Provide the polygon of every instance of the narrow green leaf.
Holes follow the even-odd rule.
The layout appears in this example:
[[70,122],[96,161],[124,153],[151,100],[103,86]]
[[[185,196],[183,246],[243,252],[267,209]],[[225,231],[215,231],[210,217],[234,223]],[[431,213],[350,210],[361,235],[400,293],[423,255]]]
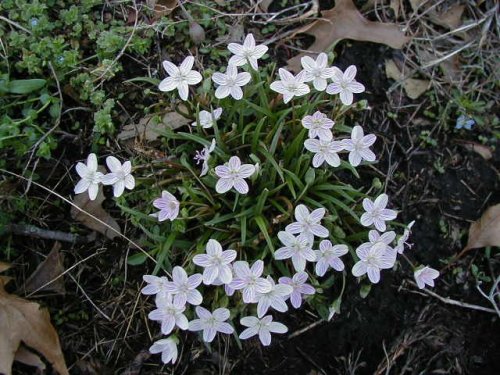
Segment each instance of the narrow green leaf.
[[13,80],[9,82],[8,87],[8,92],[15,94],[28,94],[41,89],[46,84],[46,80],[42,79],[27,79],[25,80]]

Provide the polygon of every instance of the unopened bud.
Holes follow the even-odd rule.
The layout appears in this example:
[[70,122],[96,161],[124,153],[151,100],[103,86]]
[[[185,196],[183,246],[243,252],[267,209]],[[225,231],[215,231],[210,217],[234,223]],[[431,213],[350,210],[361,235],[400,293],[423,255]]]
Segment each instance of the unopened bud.
[[195,44],[199,44],[203,42],[205,39],[205,32],[201,25],[195,22],[191,22],[190,24],[189,33],[192,40]]

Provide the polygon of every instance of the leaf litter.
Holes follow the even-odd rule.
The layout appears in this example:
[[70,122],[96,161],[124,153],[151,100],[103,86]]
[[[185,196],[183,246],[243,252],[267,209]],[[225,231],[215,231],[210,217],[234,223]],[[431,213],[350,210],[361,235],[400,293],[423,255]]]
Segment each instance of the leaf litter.
[[41,309],[39,303],[31,302],[12,294],[7,293],[4,288],[5,284],[5,277],[0,277],[0,373],[8,375],[12,373],[12,363],[16,360],[42,369],[46,367],[37,355],[20,345],[24,344],[42,354],[52,365],[55,371],[62,375],[69,374],[61,348],[58,335],[50,320],[49,312],[45,309]]
[[299,28],[291,35],[293,37],[300,33],[306,33],[315,37],[315,41],[307,50],[313,53],[301,53],[288,61],[288,67],[292,70],[298,72],[301,68],[300,60],[303,56],[326,51],[336,42],[345,39],[351,39],[359,41],[365,41],[384,44],[396,49],[401,49],[411,38],[405,35],[397,24],[377,22],[367,20],[357,9],[352,0],[337,0],[335,6],[331,9],[322,12],[321,17],[309,24]]

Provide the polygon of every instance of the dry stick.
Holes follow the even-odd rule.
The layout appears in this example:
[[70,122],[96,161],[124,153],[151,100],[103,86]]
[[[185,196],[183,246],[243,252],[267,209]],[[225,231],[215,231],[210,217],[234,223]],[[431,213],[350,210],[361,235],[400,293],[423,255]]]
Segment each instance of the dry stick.
[[79,244],[85,244],[93,241],[96,237],[92,234],[87,236],[81,236],[74,234],[60,231],[43,229],[32,225],[11,224],[6,226],[7,233],[11,233],[17,235],[46,239]]
[[288,339],[291,339],[303,334],[304,333],[311,329],[312,329],[324,322],[324,320],[319,320],[315,322],[314,322],[307,326],[292,333],[288,336]]
[[[442,296],[427,289],[423,289],[422,291],[427,294],[439,300],[444,303],[465,308],[471,309],[479,311],[493,313],[493,314],[497,314],[496,310],[477,305],[467,303],[451,299],[447,297],[442,297]],[[410,281],[408,281],[413,286],[417,287],[417,286],[414,282]],[[421,292],[417,292],[415,293],[420,293],[421,295]]]
[[[131,244],[142,252],[151,260],[152,260],[156,265],[157,261],[141,247],[135,242],[111,226],[85,210],[76,205],[72,202],[58,193],[36,182],[32,181],[33,184],[50,193],[56,196],[76,209],[81,212],[84,213],[103,225],[114,233],[126,240]],[[25,177],[10,171],[0,168],[0,172],[16,177],[25,181],[29,181],[29,179]],[[167,274],[170,278],[170,274]]]

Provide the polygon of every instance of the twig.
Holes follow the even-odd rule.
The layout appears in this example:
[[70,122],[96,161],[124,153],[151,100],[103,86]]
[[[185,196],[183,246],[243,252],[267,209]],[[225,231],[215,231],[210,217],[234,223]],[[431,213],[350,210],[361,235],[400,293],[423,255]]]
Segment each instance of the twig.
[[90,298],[85,291],[80,285],[74,277],[70,274],[67,275],[72,279],[83,294],[85,297],[96,310],[105,318],[109,321],[112,321],[112,319],[103,312]]
[[324,320],[319,320],[307,326],[292,333],[288,336],[288,339],[291,339],[303,334],[304,333],[314,328],[322,323],[324,323]]
[[0,16],[0,20],[4,21],[10,24],[31,35],[32,33],[31,31],[27,29],[15,22],[3,16]]
[[81,236],[74,234],[60,231],[44,229],[31,225],[11,224],[6,226],[7,233],[11,233],[16,235],[53,240],[64,242],[67,242],[79,244],[85,244],[91,242],[95,240],[95,232],[87,236]]
[[[447,297],[443,297],[440,295],[427,289],[423,289],[422,291],[432,297],[436,298],[442,302],[448,304],[461,307],[489,313],[497,314],[496,310],[489,308],[460,301],[451,299]],[[413,286],[418,287],[415,283],[411,281],[407,281]]]
[[299,347],[296,347],[296,350],[303,356],[305,360],[312,364],[321,374],[327,375],[325,371],[311,358]]

